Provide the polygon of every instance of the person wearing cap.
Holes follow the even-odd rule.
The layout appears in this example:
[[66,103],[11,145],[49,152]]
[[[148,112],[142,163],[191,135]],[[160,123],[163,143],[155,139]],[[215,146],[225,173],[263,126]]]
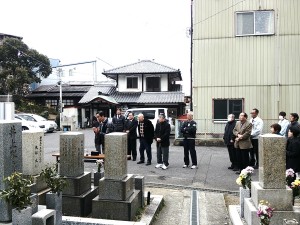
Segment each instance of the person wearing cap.
[[168,161],[169,157],[170,135],[171,127],[170,129],[170,124],[166,121],[165,114],[160,114],[158,123],[156,125],[154,134],[155,139],[157,143],[157,163],[156,168],[161,168],[164,170],[168,169],[169,163]]
[[290,168],[294,170],[294,172],[300,172],[300,139],[299,137],[300,131],[299,127],[295,126],[293,126],[289,128],[288,132],[288,136],[286,148],[286,169],[290,169]]
[[291,127],[296,127],[300,128],[300,124],[298,123],[299,117],[300,116],[296,113],[290,113],[290,123],[287,128],[286,133],[286,135],[284,136],[288,137],[288,132]]
[[286,131],[289,124],[289,122],[286,118],[286,113],[283,111],[282,110],[279,114],[279,119],[278,124],[281,126],[280,135],[284,136],[288,133]]

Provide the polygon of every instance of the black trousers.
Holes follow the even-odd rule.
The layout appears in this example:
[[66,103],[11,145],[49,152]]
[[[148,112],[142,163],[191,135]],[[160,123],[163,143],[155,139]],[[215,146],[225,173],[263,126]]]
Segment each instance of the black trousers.
[[140,154],[140,160],[144,162],[145,161],[145,157],[144,153],[146,149],[147,158],[147,161],[151,163],[152,158],[151,143],[147,142],[147,140],[146,139],[141,137],[140,140],[140,146],[139,150]]
[[259,157],[258,153],[259,155],[258,150],[258,139],[251,139],[251,142],[253,147],[254,148],[250,149],[250,166],[259,166]]
[[189,152],[191,156],[192,165],[197,165],[197,156],[195,148],[195,139],[185,139],[183,140],[184,150],[184,163],[185,165],[189,165]]
[[229,158],[231,163],[233,167],[237,167],[237,163],[236,148],[235,150],[234,145],[227,145],[228,152],[229,154]]
[[238,149],[240,148],[236,149],[236,154],[237,158],[238,168],[241,170],[245,169],[248,165],[249,167],[249,149]]
[[134,138],[128,138],[128,148],[127,155],[132,155],[133,159],[136,159],[137,154],[136,145],[136,139]]

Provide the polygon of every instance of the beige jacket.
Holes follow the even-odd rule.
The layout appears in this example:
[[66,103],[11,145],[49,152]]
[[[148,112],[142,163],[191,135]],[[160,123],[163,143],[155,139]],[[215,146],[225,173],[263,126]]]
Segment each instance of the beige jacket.
[[243,125],[241,127],[241,123],[239,120],[236,124],[235,128],[233,129],[233,133],[237,138],[239,133],[240,134],[243,136],[238,140],[235,140],[234,146],[235,148],[244,149],[248,149],[252,148],[251,140],[250,140],[252,128],[252,124],[250,122],[246,121],[245,121]]

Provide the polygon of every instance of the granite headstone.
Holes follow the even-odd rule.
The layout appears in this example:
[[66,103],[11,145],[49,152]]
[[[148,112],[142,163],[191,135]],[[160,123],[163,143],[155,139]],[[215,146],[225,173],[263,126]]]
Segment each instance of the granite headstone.
[[39,175],[42,170],[44,166],[44,133],[41,131],[31,131],[27,130],[22,132],[22,145],[23,153],[22,157],[23,165],[23,174],[26,175]]
[[79,132],[65,132],[67,133],[60,134],[60,174],[61,176],[72,177],[76,177],[84,174],[84,157],[83,159],[84,151],[84,134]]
[[[14,171],[22,172],[22,129],[21,122],[9,121],[0,121],[0,190],[6,189],[5,188],[4,178],[10,176]],[[4,222],[11,220],[11,209],[2,199],[0,202],[1,209],[0,212],[0,221]]]
[[105,137],[105,150],[106,148],[105,157],[105,166],[104,164],[105,172],[105,179],[123,180],[127,175],[127,148],[123,146],[127,146],[127,133],[115,132],[114,133],[106,134]]

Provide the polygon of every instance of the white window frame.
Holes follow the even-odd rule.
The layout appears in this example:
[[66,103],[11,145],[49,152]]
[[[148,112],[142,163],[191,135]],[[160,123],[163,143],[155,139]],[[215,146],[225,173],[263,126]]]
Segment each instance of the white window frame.
[[[134,89],[138,89],[139,85],[139,77],[137,76],[127,76],[126,79],[126,88],[128,89],[132,89],[130,90]],[[137,87],[132,88],[128,88],[128,78],[136,78],[137,80]]]
[[[260,36],[271,35],[275,35],[275,11],[273,10],[253,10],[251,11],[239,11],[235,12],[235,36],[239,37],[248,36]],[[269,12],[273,13],[273,23],[272,32],[266,33],[255,33],[256,29],[255,19],[256,13],[260,13],[258,12]],[[253,13],[253,17],[254,29],[253,28],[254,33],[252,34],[238,34],[238,14],[242,14],[244,13]]]

